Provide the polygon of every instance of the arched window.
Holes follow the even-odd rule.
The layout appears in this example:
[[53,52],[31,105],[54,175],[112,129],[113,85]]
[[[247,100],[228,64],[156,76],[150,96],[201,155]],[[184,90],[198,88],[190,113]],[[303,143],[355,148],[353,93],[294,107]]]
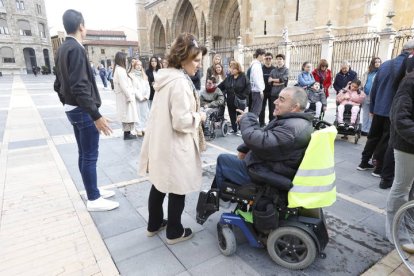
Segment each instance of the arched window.
[[19,10],[24,10],[25,8],[24,1],[20,0],[16,0],[16,9]]
[[0,49],[0,56],[3,63],[15,63],[14,52],[13,54],[13,49],[9,47],[3,47],[1,48]]
[[19,34],[22,36],[32,36],[32,34],[30,24],[28,21],[23,20],[19,20],[17,23],[17,24],[19,28]]
[[7,24],[7,21],[3,19],[0,19],[0,35],[8,35],[10,34],[9,31]]
[[46,38],[45,25],[43,23],[39,23],[39,34],[41,38]]

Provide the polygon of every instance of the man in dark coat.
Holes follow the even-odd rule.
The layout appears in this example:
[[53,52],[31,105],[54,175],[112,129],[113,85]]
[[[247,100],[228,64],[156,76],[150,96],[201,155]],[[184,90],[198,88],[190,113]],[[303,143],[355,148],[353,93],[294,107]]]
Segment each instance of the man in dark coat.
[[345,61],[341,64],[341,70],[336,75],[333,85],[334,88],[337,93],[347,86],[349,82],[351,82],[356,79],[357,79],[357,73],[351,69],[349,62]]
[[82,41],[86,36],[86,31],[82,14],[74,10],[67,10],[63,16],[63,25],[68,35],[65,41],[58,49],[55,62],[56,66],[56,79],[54,85],[54,89],[58,94],[60,100],[64,106],[67,118],[73,127],[79,153],[78,164],[87,195],[87,207],[88,211],[106,211],[114,209],[118,207],[120,203],[104,199],[116,194],[112,191],[106,191],[97,187],[97,178],[96,165],[98,157],[99,135],[102,131],[105,135],[109,135],[112,131],[108,124],[107,120],[100,114],[99,109],[101,101],[92,70],[89,63]]
[[269,123],[264,129],[261,129],[256,115],[252,113],[243,114],[239,119],[241,128],[242,138],[245,143],[238,147],[239,155],[222,154],[218,157],[217,161],[215,181],[213,183],[212,187],[221,187],[224,180],[226,179],[238,185],[244,185],[251,182],[247,169],[251,169],[256,173],[265,178],[272,178],[286,184],[288,190],[291,186],[291,182],[302,160],[311,137],[313,131],[312,122],[312,115],[308,113],[304,113],[307,103],[307,94],[301,87],[291,87],[283,89],[275,103],[276,107],[274,114],[276,118]]

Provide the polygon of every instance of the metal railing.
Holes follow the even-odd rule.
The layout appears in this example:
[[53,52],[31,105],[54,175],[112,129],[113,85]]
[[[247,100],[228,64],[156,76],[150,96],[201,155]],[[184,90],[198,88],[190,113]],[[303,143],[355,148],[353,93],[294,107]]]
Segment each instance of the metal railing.
[[414,38],[414,28],[404,28],[406,29],[401,29],[399,30],[394,38],[394,45],[392,53],[392,58],[394,58],[400,54],[403,48],[403,45],[409,40]]
[[296,80],[299,74],[302,70],[302,66],[305,61],[309,62],[315,67],[317,66],[321,58],[322,42],[321,38],[311,38],[311,39],[292,41],[289,70],[289,79]]
[[228,72],[230,63],[233,59],[234,61],[234,55],[235,47],[238,47],[236,46],[232,47],[230,47],[218,48],[212,49],[209,53],[211,61],[211,64],[213,64],[213,59],[216,54],[218,54],[221,56],[224,69],[225,72]]
[[378,55],[380,38],[377,34],[373,33],[354,33],[335,37],[335,40],[333,44],[333,49],[332,64],[331,66],[333,74],[334,75],[340,71],[341,63],[344,61],[348,61],[350,63],[352,70],[356,71],[360,79],[363,73],[367,70],[371,59]]

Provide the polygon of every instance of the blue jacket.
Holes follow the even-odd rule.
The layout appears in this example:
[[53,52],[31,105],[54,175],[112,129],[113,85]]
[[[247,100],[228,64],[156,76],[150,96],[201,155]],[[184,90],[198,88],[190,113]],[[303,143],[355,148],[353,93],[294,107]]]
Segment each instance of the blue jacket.
[[348,82],[352,81],[356,79],[357,79],[357,73],[350,68],[348,72],[345,74],[344,74],[341,72],[337,73],[334,81],[333,86],[335,90],[337,93],[338,94],[340,90],[341,90],[347,86]]
[[303,71],[298,75],[298,84],[302,87],[304,87],[312,85],[315,81],[315,80],[311,72],[307,72]]
[[394,59],[386,61],[381,65],[374,80],[372,88],[370,92],[370,112],[380,116],[389,117],[389,113],[396,90],[394,86],[394,80],[397,76],[401,67],[403,62],[408,55],[408,53],[402,53]]

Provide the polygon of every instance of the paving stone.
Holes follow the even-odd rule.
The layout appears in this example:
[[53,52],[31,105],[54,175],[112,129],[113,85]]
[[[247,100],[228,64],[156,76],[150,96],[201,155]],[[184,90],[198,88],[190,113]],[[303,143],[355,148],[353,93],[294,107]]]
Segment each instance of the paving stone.
[[146,207],[148,204],[148,199],[150,190],[152,185],[150,182],[146,181],[145,182],[141,182],[136,184],[129,185],[125,187],[119,188],[119,191],[122,192],[134,208],[139,209],[137,208]]
[[382,214],[379,214],[375,213],[360,221],[355,225],[358,226],[362,226],[369,229],[385,239],[386,235],[385,226],[386,216]]
[[47,143],[46,139],[35,139],[33,140],[27,140],[15,142],[11,142],[8,144],[8,148],[9,150],[25,148],[32,147],[43,146],[47,145]]
[[382,209],[386,208],[387,197],[386,195],[376,191],[372,190],[364,190],[353,194],[353,197],[362,201],[366,203],[368,203],[378,207]]
[[111,253],[113,259],[117,263],[124,260],[159,247],[163,246],[164,244],[161,239],[157,236],[151,237],[147,237],[146,234],[147,233],[146,226],[127,232],[121,234],[110,238],[105,239],[106,245]]
[[331,206],[324,209],[325,213],[333,216],[340,219],[340,221],[350,223],[356,223],[366,218],[371,215],[375,214],[375,212],[357,205],[349,203],[349,202],[337,197],[337,201]]
[[178,274],[186,270],[182,264],[178,261],[170,250],[165,246],[160,247],[135,256],[117,263],[117,266],[122,276],[135,275],[161,275],[165,276]]
[[105,212],[90,212],[99,231],[104,239],[110,237],[118,235],[141,227],[145,226],[146,224],[144,220],[136,211],[133,207],[128,201],[119,191],[115,190],[116,194],[112,199],[120,203],[120,207],[111,211]]

